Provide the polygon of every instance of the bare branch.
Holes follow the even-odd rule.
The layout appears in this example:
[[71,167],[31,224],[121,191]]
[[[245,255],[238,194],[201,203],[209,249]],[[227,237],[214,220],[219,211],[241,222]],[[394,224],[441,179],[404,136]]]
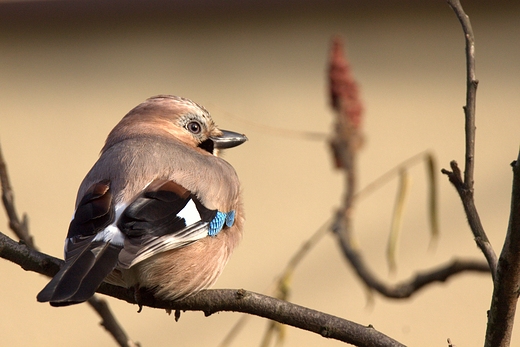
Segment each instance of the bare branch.
[[[206,290],[182,300],[176,301],[167,301],[159,300],[147,292],[139,292],[139,305],[169,310],[196,311],[203,311],[206,316],[222,311],[231,311],[247,313],[259,316],[319,334],[325,337],[360,346],[386,347],[403,345],[376,330],[371,326],[363,326],[347,320],[267,296],[243,290]],[[11,261],[19,265],[24,269],[46,275],[51,276],[57,273],[63,261],[57,258],[41,253],[14,241],[0,232],[0,257]],[[103,283],[98,289],[98,292],[126,301],[132,304],[137,304],[134,290]]]
[[485,344],[486,347],[508,347],[510,344],[518,298],[518,290],[520,283],[520,153],[517,161],[513,163],[513,182],[510,217],[506,239],[498,262],[480,222],[473,200],[473,175],[475,131],[475,109],[477,81],[475,77],[474,38],[469,19],[458,0],[447,0],[458,17],[465,34],[466,42],[467,88],[466,105],[464,109],[466,121],[466,160],[465,177],[463,182],[456,162],[451,162],[452,172],[443,170],[457,189],[463,203],[469,223],[474,234],[477,244],[485,254],[492,271],[494,283],[494,290],[490,310],[488,314],[488,321]]
[[475,241],[477,245],[483,253],[490,267],[492,276],[494,278],[496,274],[497,257],[484,230],[477,210],[475,204],[473,196],[473,191],[466,190],[462,180],[461,172],[456,162],[452,161],[450,164],[452,171],[442,169],[441,172],[447,175],[450,181],[454,186],[456,188],[463,205],[467,219],[474,236]]
[[517,303],[519,294],[518,289],[520,285],[520,153],[518,159],[512,164],[513,170],[513,183],[509,224],[505,241],[497,266],[497,273],[494,283],[494,290],[490,310],[488,314],[488,322],[486,336],[485,347],[505,347],[509,346],[513,327]]
[[98,312],[102,319],[101,325],[109,332],[120,346],[129,347],[140,347],[140,343],[136,343],[129,339],[126,333],[122,328],[111,311],[109,306],[105,299],[101,299],[97,294],[88,300],[88,303]]
[[2,201],[8,217],[10,229],[14,232],[16,236],[30,247],[35,249],[34,241],[28,230],[28,219],[26,214],[24,214],[21,222],[16,211],[14,201],[14,194],[12,190],[7,170],[7,166],[2,153],[1,146],[0,148],[0,178],[2,190]]
[[[220,311],[229,311],[242,312],[256,315],[319,334],[324,337],[338,340],[359,346],[404,346],[398,342],[378,332],[371,326],[363,326],[347,320],[310,309],[285,301],[256,293],[242,290],[221,289],[223,290],[205,290],[178,302],[159,301],[149,294],[142,297],[144,305],[157,308],[187,310],[203,310],[207,316]],[[113,292],[107,289],[114,296],[134,304],[133,291],[117,287],[121,291]],[[104,284],[98,292],[105,292]]]
[[478,82],[475,75],[475,43],[474,36],[470,20],[467,14],[465,13],[459,0],[448,0],[448,4],[452,8],[460,22],[465,35],[466,47],[467,90],[466,93],[466,105],[464,106],[465,118],[466,147],[465,154],[465,167],[464,182],[465,188],[472,191],[474,182],[473,178],[474,172],[475,140],[475,130],[476,93]]
[[340,239],[340,245],[343,252],[361,280],[366,284],[368,288],[373,289],[388,298],[401,299],[410,297],[421,289],[430,284],[436,282],[444,282],[453,276],[467,272],[472,272],[489,273],[489,266],[484,262],[469,260],[454,259],[448,263],[426,271],[422,271],[413,276],[409,279],[396,284],[388,284],[378,279],[367,266],[361,254],[352,244],[349,239],[345,239],[341,236],[349,233],[337,233]]
[[457,190],[463,204],[469,224],[474,236],[477,245],[483,253],[490,267],[493,280],[496,276],[496,272],[497,258],[481,223],[474,201],[474,169],[475,147],[475,130],[476,93],[478,82],[475,76],[475,42],[472,27],[469,18],[463,9],[459,0],[447,0],[448,4],[452,8],[460,22],[465,35],[466,49],[466,66],[467,72],[466,80],[467,84],[466,97],[466,105],[464,106],[465,120],[465,164],[464,181],[457,163],[453,160],[450,164],[452,171],[443,169],[442,172],[448,176],[450,181]]
[[[27,215],[24,214],[21,223],[15,207],[14,200],[14,193],[11,187],[9,177],[7,170],[7,166],[0,147],[0,178],[2,189],[2,201],[8,217],[10,227],[17,237],[30,248],[37,250],[33,238],[29,232]],[[122,347],[133,347],[138,345],[131,341],[117,321],[109,308],[107,303],[95,296],[88,301],[91,306],[99,315],[102,319],[102,324],[118,343]]]

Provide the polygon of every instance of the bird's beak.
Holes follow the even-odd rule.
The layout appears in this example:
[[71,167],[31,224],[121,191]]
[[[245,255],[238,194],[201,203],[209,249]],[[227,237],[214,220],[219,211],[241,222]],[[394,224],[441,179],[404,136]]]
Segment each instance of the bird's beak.
[[214,144],[214,149],[226,149],[235,147],[247,141],[247,137],[245,135],[230,131],[225,130],[221,130],[222,134],[223,135],[210,137],[211,140]]

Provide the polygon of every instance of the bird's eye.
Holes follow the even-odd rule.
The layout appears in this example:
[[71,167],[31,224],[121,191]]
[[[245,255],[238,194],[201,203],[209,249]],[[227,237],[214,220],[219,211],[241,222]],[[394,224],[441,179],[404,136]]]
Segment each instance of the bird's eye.
[[200,123],[199,123],[195,121],[192,121],[188,123],[186,127],[188,131],[189,131],[194,134],[198,134],[200,133],[202,128]]

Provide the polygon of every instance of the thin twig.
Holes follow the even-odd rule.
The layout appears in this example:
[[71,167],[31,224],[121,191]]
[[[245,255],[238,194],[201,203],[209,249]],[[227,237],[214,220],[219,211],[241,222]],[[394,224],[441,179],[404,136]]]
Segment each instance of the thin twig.
[[425,158],[433,155],[431,151],[426,150],[418,153],[410,157],[393,167],[383,174],[378,177],[374,180],[361,189],[356,193],[356,200],[358,201],[373,193],[374,191],[395,178],[402,170],[407,169],[425,160]]
[[141,345],[129,339],[126,333],[116,319],[111,310],[106,300],[102,299],[97,295],[95,295],[87,301],[87,302],[99,313],[103,320],[102,320],[101,324],[113,337],[120,346],[135,347],[140,347]]
[[[291,128],[286,128],[278,126],[274,126],[255,121],[251,119],[259,119],[259,117],[254,116],[249,119],[239,116],[227,111],[218,105],[209,102],[204,104],[210,109],[218,112],[219,116],[223,116],[234,121],[249,127],[255,131],[285,138],[300,139],[311,141],[317,141],[321,142],[327,139],[327,134],[322,132],[303,130],[298,130]],[[304,115],[299,115],[299,117],[304,117]]]
[[24,214],[21,222],[15,208],[14,197],[14,193],[11,187],[10,180],[8,175],[7,166],[2,153],[1,146],[0,148],[0,178],[2,190],[2,199],[5,210],[9,220],[9,224],[10,228],[21,241],[25,243],[30,247],[35,249],[34,241],[28,230],[28,219],[26,214]]
[[513,179],[511,205],[509,224],[504,245],[497,266],[497,275],[494,281],[494,290],[490,309],[488,315],[488,322],[486,334],[485,347],[508,347],[510,344],[519,292],[520,282],[520,152],[517,161],[512,164],[513,168]]
[[[259,316],[319,334],[324,337],[338,340],[358,346],[386,347],[403,345],[369,326],[363,326],[347,320],[267,296],[243,290],[205,290],[179,301],[166,301],[157,299],[148,292],[139,292],[139,305],[169,310],[202,311],[208,316],[216,312],[225,311],[243,312]],[[19,265],[26,270],[40,273],[49,276],[55,275],[63,263],[60,259],[39,252],[29,248],[25,245],[16,242],[0,232],[0,257],[11,261]],[[96,290],[100,293],[114,297],[137,305],[135,292],[136,291],[104,283]]]
[[465,163],[464,184],[466,189],[473,190],[474,180],[473,181],[474,174],[475,140],[475,135],[476,129],[475,124],[476,102],[476,94],[478,82],[475,73],[475,40],[469,16],[465,13],[459,0],[448,0],[449,5],[455,13],[460,22],[465,35],[466,49],[466,68],[467,76],[466,105],[464,106],[465,118],[466,147],[465,150]]
[[455,13],[460,22],[465,35],[466,51],[466,68],[467,72],[466,77],[467,88],[466,93],[466,105],[464,106],[465,122],[465,163],[464,180],[462,177],[458,164],[454,161],[450,162],[451,171],[443,169],[442,173],[447,175],[450,181],[457,190],[463,204],[467,219],[477,244],[483,253],[490,267],[493,280],[496,276],[497,257],[485,232],[479,217],[474,200],[474,170],[475,148],[475,130],[476,93],[478,82],[475,76],[475,43],[473,31],[469,18],[463,9],[459,0],[447,0],[449,5]]
[[491,270],[491,274],[493,279],[495,278],[496,272],[497,257],[484,230],[477,210],[475,204],[472,191],[465,189],[463,184],[460,170],[456,162],[452,161],[450,164],[452,171],[449,171],[444,169],[440,170],[443,174],[447,175],[450,181],[457,190],[461,199],[467,219],[474,236],[475,241],[477,245],[483,253],[488,263]]
[[249,315],[242,315],[239,319],[228,332],[222,341],[218,346],[221,347],[228,347],[238,335],[245,326],[248,320],[251,316]]
[[344,254],[361,280],[366,284],[368,288],[375,290],[386,297],[394,299],[401,299],[408,298],[426,286],[435,282],[444,282],[452,276],[468,272],[489,273],[489,267],[487,263],[479,261],[455,259],[445,264],[429,270],[419,272],[408,279],[396,284],[388,284],[378,279],[372,271],[368,267],[361,254],[353,247],[351,242],[342,239],[340,245]]
[[[27,215],[24,214],[21,223],[15,207],[14,200],[14,193],[11,186],[6,163],[3,157],[2,151],[0,146],[0,176],[2,191],[2,201],[8,217],[10,227],[17,237],[30,248],[37,250],[33,238],[29,232]],[[95,296],[87,301],[93,309],[98,313],[102,320],[102,324],[109,333],[111,334],[121,347],[134,347],[139,345],[131,341],[119,324],[109,308],[107,303]]]

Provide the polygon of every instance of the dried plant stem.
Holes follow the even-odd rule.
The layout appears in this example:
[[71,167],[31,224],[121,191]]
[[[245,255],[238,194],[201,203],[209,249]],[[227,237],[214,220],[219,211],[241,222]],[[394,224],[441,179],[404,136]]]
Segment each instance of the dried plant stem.
[[[355,195],[357,178],[357,156],[362,143],[362,136],[359,124],[361,107],[358,92],[347,62],[341,55],[342,51],[337,48],[342,46],[336,39],[334,43],[330,71],[330,89],[332,97],[332,104],[337,116],[334,136],[331,141],[336,167],[343,170],[345,176],[343,205],[338,210],[332,229],[337,237],[341,249],[347,261],[354,269],[356,273],[369,289],[375,290],[386,297],[399,299],[408,297],[427,285],[434,282],[443,281],[454,275],[467,271],[489,272],[489,266],[485,263],[472,261],[454,260],[437,268],[419,273],[407,280],[397,284],[388,284],[378,279],[368,267],[360,251],[354,241],[352,227],[352,221],[354,210],[354,204],[359,195]],[[430,189],[430,209],[435,208],[435,189]],[[437,223],[433,213],[431,217],[432,234],[436,234]],[[406,165],[413,162],[419,158],[422,154],[407,160]],[[392,171],[383,176],[384,180],[395,173]],[[403,168],[404,163],[396,168],[397,173]],[[431,157],[429,165],[433,165]],[[434,184],[434,176],[430,183]]]
[[[333,230],[338,237],[339,243],[344,255],[359,277],[369,288],[375,290],[386,297],[400,299],[409,297],[427,285],[436,282],[442,282],[454,275],[469,271],[474,272],[489,273],[489,268],[488,264],[478,261],[464,260],[454,260],[437,268],[417,273],[409,279],[397,284],[388,284],[378,279],[375,275],[368,267],[362,255],[356,246],[352,238],[351,220],[355,195],[346,193],[343,207],[338,211]],[[347,177],[346,182],[346,191],[354,191],[355,187],[355,179],[351,177]],[[347,176],[354,176],[355,169],[354,160],[350,159],[350,163]]]

